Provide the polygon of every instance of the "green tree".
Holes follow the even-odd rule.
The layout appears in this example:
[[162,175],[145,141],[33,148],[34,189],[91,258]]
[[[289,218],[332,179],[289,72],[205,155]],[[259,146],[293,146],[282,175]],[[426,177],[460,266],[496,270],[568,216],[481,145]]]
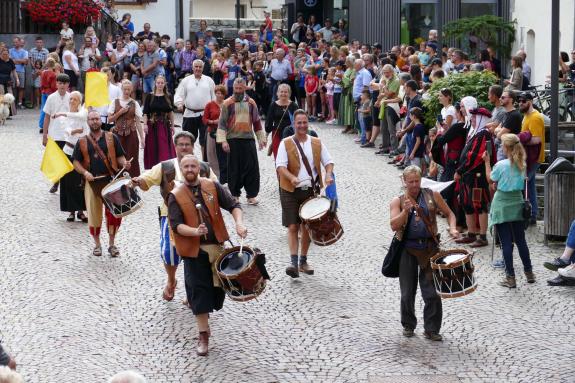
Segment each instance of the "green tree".
[[432,85],[428,93],[430,97],[424,100],[425,111],[425,122],[426,126],[430,127],[434,126],[443,106],[438,102],[438,94],[440,89],[447,88],[451,90],[453,94],[453,102],[457,102],[462,98],[466,96],[476,97],[479,107],[491,108],[488,98],[488,90],[490,86],[497,84],[497,78],[493,72],[489,71],[472,71],[470,72],[453,74],[441,79],[435,80]]

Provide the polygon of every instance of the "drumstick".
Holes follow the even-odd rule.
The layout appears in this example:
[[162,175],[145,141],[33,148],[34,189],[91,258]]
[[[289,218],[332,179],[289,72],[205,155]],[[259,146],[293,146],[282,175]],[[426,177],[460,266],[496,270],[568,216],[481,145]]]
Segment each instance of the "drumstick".
[[[122,175],[122,173],[125,169],[125,164],[116,175],[116,176],[113,177],[112,181],[113,181],[117,178],[118,178],[121,173]],[[127,161],[125,162],[130,163],[133,159],[133,157],[131,158]]]
[[239,256],[241,257],[243,255],[243,251],[244,237],[241,237],[240,241],[240,245]]
[[[199,203],[195,205],[196,209],[197,209],[200,221],[201,224],[205,224],[204,223],[203,217],[201,203],[200,205]],[[207,239],[207,235],[204,234],[203,236],[206,241]]]

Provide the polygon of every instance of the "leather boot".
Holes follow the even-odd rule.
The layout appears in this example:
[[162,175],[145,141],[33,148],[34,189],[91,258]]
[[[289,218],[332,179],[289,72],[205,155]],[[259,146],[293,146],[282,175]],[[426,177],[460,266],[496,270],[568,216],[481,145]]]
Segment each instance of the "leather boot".
[[200,356],[206,356],[208,353],[209,333],[206,331],[199,333],[199,337],[197,351],[197,355]]

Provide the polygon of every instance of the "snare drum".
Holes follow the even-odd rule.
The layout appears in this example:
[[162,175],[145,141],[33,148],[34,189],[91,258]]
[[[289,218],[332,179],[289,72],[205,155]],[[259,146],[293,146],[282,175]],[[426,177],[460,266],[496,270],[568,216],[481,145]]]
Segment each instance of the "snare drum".
[[330,213],[331,200],[322,196],[316,196],[308,199],[300,206],[299,215],[309,233],[311,241],[320,246],[326,246],[335,243],[343,234],[343,229],[335,213]]
[[473,254],[463,249],[455,249],[451,250],[441,250],[430,259],[435,288],[438,294],[442,298],[455,298],[467,295],[475,291],[477,287],[477,283],[474,276]]
[[266,281],[257,263],[257,258],[261,255],[257,249],[253,250],[249,247],[243,245],[242,254],[239,251],[241,247],[237,246],[225,250],[216,261],[216,272],[224,290],[230,299],[241,302],[248,301],[255,298],[262,293],[266,285]]
[[132,187],[130,178],[126,177],[121,177],[111,182],[103,188],[101,193],[104,203],[115,218],[120,218],[130,214],[142,207],[143,202],[136,189]]

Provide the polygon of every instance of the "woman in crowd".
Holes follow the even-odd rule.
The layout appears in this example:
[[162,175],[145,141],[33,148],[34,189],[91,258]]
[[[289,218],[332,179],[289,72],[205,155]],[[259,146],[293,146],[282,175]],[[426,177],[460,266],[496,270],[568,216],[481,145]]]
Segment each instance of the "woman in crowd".
[[143,109],[146,137],[144,151],[144,165],[145,169],[149,169],[159,162],[170,159],[175,157],[175,148],[173,142],[173,130],[174,122],[173,107],[170,96],[166,88],[166,78],[160,75],[155,78],[154,90],[151,97],[147,97]]
[[57,62],[51,57],[48,57],[46,61],[45,65],[40,78],[41,92],[41,102],[39,122],[39,128],[42,133],[45,114],[43,109],[47,99],[49,95],[57,91],[56,80],[58,73],[56,69]]
[[522,67],[522,60],[521,56],[513,56],[511,61],[512,67],[512,73],[510,79],[504,81],[505,86],[504,91],[521,91],[522,89],[523,76]]
[[143,79],[141,72],[141,66],[144,55],[146,51],[146,47],[143,43],[139,43],[137,52],[132,55],[130,62],[130,68],[132,73],[131,78],[133,88],[133,92],[132,97],[139,100],[141,99],[142,84],[141,83]]
[[452,125],[456,119],[456,112],[454,106],[452,105],[453,99],[453,95],[451,90],[447,88],[441,88],[438,94],[438,100],[442,107],[436,126],[438,130],[438,134],[441,134],[449,129]]
[[345,133],[354,132],[353,126],[355,122],[354,113],[354,107],[352,95],[352,88],[356,73],[354,69],[354,59],[348,56],[345,61],[346,67],[342,80],[342,90],[339,111],[339,125],[344,125],[345,129],[341,132]]
[[[13,85],[19,86],[19,79],[16,73],[16,67],[14,62],[9,56],[9,50],[4,47],[0,49],[0,95],[4,94],[9,93],[13,94]],[[14,103],[12,103],[11,108],[12,114],[15,114],[16,110]],[[14,78],[16,82],[14,85],[11,78]],[[40,129],[42,126],[40,124]]]
[[119,74],[120,78],[123,78],[124,71],[128,69],[130,60],[128,49],[124,45],[124,41],[119,39],[116,43],[116,48],[112,52],[110,59],[112,64],[116,67],[116,70]]
[[[64,124],[66,135],[66,142],[63,148],[64,153],[68,156],[71,162],[75,144],[80,138],[89,134],[89,128],[87,124],[87,111],[82,105],[82,94],[76,90],[70,93],[69,112],[56,114],[53,118],[65,118]],[[60,211],[69,212],[67,221],[72,222],[75,220],[75,216],[84,223],[89,222],[84,213],[86,209],[84,194],[84,190],[82,184],[83,176],[73,170],[60,179]]]
[[513,263],[513,246],[516,245],[522,262],[527,282],[534,284],[535,280],[528,247],[525,237],[525,226],[522,214],[524,201],[523,190],[525,186],[526,168],[526,154],[517,136],[513,134],[503,134],[502,139],[502,146],[506,159],[498,162],[492,169],[490,155],[486,150],[482,157],[484,161],[488,182],[496,184],[496,191],[489,212],[489,227],[496,225],[496,231],[500,239],[505,265],[506,276],[500,284],[505,287],[516,288],[516,281]]
[[131,166],[128,172],[132,178],[140,176],[139,155],[140,145],[144,144],[144,133],[141,122],[142,115],[142,110],[138,102],[131,97],[133,89],[131,81],[126,79],[121,82],[121,97],[117,98],[110,104],[108,113],[109,121],[115,123],[115,127],[112,130],[118,137],[125,152],[126,159],[131,161]]
[[76,89],[78,85],[78,79],[80,74],[79,67],[78,58],[74,51],[74,43],[71,39],[65,43],[64,49],[62,55],[62,59],[64,71],[70,78],[70,83],[69,88],[71,92]]
[[119,21],[120,26],[125,30],[129,30],[133,35],[135,28],[133,23],[131,20],[131,14],[129,13],[125,13]]
[[270,105],[265,122],[265,129],[267,134],[272,134],[272,138],[268,150],[268,155],[273,154],[275,160],[278,148],[283,136],[284,129],[292,124],[293,113],[298,109],[297,104],[290,99],[291,95],[291,88],[286,84],[279,84],[277,91],[277,100]]
[[202,119],[204,124],[207,126],[206,150],[207,156],[207,160],[211,168],[218,178],[220,180],[220,171],[219,160],[226,161],[226,154],[221,147],[221,145],[216,145],[215,137],[220,115],[222,104],[226,97],[226,87],[222,85],[217,85],[215,88],[215,93],[216,99],[211,101],[206,105]]

